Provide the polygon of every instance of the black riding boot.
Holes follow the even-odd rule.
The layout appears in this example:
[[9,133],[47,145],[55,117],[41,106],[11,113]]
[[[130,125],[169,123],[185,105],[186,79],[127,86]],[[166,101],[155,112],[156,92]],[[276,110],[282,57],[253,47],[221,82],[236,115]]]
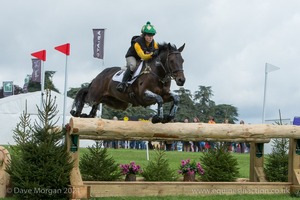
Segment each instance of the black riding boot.
[[127,83],[132,77],[133,72],[131,71],[129,67],[128,67],[125,72],[121,83],[118,84],[116,88],[119,92],[125,92],[127,85]]

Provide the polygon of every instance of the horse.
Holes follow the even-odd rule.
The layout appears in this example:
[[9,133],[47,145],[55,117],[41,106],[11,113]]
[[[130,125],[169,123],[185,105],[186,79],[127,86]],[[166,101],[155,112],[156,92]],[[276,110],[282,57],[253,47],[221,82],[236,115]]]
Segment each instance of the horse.
[[[139,74],[134,74],[132,79],[133,83],[127,85],[125,93],[117,91],[116,87],[119,82],[112,79],[116,74],[124,72],[120,67],[110,67],[105,69],[94,78],[87,88],[83,88],[78,91],[74,100],[72,108],[70,112],[73,117],[82,117],[95,118],[99,104],[102,103],[114,109],[125,110],[130,106],[128,105],[146,107],[157,103],[157,113],[152,118],[152,123],[167,123],[174,119],[179,105],[179,96],[170,91],[171,81],[173,78],[178,86],[183,86],[186,80],[184,75],[183,64],[184,60],[181,54],[186,44],[183,44],[179,49],[173,44],[167,43],[159,44],[159,53],[157,57],[147,61],[143,61],[141,70]],[[173,101],[169,114],[164,115],[163,110],[163,103]],[[89,114],[81,113],[83,108],[84,104],[89,104],[92,108]]]

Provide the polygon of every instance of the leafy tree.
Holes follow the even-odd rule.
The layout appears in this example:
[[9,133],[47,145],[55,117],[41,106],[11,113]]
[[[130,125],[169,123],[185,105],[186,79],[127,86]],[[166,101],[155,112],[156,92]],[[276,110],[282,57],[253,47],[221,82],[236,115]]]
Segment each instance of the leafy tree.
[[20,122],[15,129],[13,137],[16,142],[16,146],[10,146],[12,152],[11,163],[7,170],[10,175],[13,189],[13,191],[18,191],[22,190],[28,192],[17,192],[13,195],[18,199],[66,199],[69,194],[67,194],[70,177],[70,173],[73,166],[70,155],[66,150],[65,146],[60,143],[64,135],[64,131],[57,129],[55,120],[54,119],[57,114],[55,100],[51,100],[51,95],[47,93],[46,98],[43,104],[43,110],[38,109],[38,115],[39,121],[35,121],[33,127],[30,122],[30,115],[23,113],[20,118]]
[[211,100],[212,95],[213,97],[213,93],[211,87],[212,86],[199,86],[199,90],[194,93],[195,108],[196,108],[198,114],[197,116],[202,122],[206,122],[209,120],[209,116],[213,116],[214,114],[214,110],[215,102]]
[[214,107],[214,112],[213,116],[215,117],[217,123],[222,123],[226,120],[224,119],[228,119],[228,122],[233,124],[235,121],[239,121],[238,120],[236,117],[238,116],[237,109],[236,107],[226,104],[219,104]]
[[112,157],[108,157],[107,149],[105,148],[102,149],[101,146],[100,142],[96,142],[92,147],[88,147],[88,153],[85,153],[80,160],[79,166],[83,177],[83,180],[92,181],[113,181],[121,178],[121,174],[119,170],[119,165],[115,163],[114,159]]
[[164,151],[157,150],[154,158],[148,162],[147,166],[145,167],[143,172],[142,175],[144,177],[145,181],[173,181],[177,179],[178,175],[170,168],[168,160],[166,159],[166,155]]
[[225,143],[220,143],[222,144],[215,149],[209,149],[208,152],[204,152],[202,156],[200,158],[201,163],[205,173],[201,176],[201,180],[206,181],[217,181],[221,182],[230,181],[235,181],[239,176],[239,169],[237,160],[227,149],[227,147]]

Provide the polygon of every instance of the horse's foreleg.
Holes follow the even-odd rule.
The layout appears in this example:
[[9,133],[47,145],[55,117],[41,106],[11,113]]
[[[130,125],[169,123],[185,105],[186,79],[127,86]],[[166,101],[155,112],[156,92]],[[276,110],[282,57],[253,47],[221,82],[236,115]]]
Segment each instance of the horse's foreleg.
[[152,117],[152,123],[158,123],[162,121],[163,117],[163,100],[161,96],[156,94],[152,92],[147,90],[145,93],[145,98],[150,99],[148,98],[152,99],[156,99],[155,100],[158,105],[157,110],[157,114]]
[[180,97],[179,96],[174,94],[175,93],[170,93],[170,97],[173,101],[173,103],[169,113],[169,115],[164,116],[164,118],[162,122],[164,123],[168,123],[169,122],[175,118],[175,115],[179,106]]
[[169,116],[173,118],[171,119],[174,119],[176,113],[179,106],[180,97],[179,96],[174,94],[175,93],[170,93],[171,97],[173,100],[173,104],[170,110]]

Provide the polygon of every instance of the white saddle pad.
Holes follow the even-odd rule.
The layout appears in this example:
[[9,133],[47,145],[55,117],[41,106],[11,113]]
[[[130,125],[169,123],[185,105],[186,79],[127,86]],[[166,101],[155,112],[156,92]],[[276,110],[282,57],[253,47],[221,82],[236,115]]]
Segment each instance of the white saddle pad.
[[[122,82],[122,81],[125,71],[126,70],[122,69],[120,70],[117,72],[116,72],[112,78],[113,81]],[[133,75],[134,78],[127,83],[132,84],[135,80],[138,74],[140,74],[142,67],[143,63],[142,61]]]

